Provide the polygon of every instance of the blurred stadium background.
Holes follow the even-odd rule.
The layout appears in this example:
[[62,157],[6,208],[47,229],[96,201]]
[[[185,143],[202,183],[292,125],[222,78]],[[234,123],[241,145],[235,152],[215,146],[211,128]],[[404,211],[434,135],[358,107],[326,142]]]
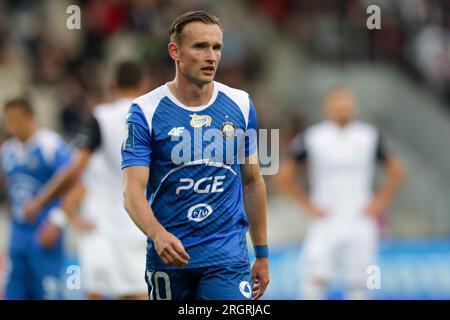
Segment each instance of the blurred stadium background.
[[[390,150],[398,154],[406,164],[407,178],[398,196],[380,221],[382,240],[379,258],[383,286],[373,294],[380,299],[450,299],[450,2],[446,0],[231,0],[224,1],[206,0],[165,1],[125,0],[80,1],[54,0],[2,0],[0,4],[0,102],[24,92],[31,97],[41,124],[55,129],[71,140],[88,109],[111,98],[108,92],[112,68],[116,62],[131,58],[143,64],[151,89],[171,79],[174,69],[166,50],[168,27],[173,18],[179,14],[192,9],[206,9],[220,16],[225,27],[223,56],[217,80],[251,93],[258,113],[260,128],[280,128],[280,149],[282,153],[294,134],[320,119],[322,95],[331,87],[339,84],[348,85],[358,96],[360,118],[381,127]],[[268,191],[269,238],[271,247],[271,282],[265,299],[295,299],[300,278],[299,256],[307,221],[300,208],[278,192],[270,176],[266,176]],[[75,3],[81,7],[82,30],[66,29],[67,7]],[[381,7],[381,30],[368,30],[366,9],[371,3]],[[5,252],[9,224],[3,208],[0,215],[0,255]],[[73,237],[68,238],[68,264],[76,263]],[[339,298],[341,286],[337,280],[329,292],[329,298]],[[67,298],[82,298],[82,292],[67,291]],[[0,279],[5,260],[0,258]],[[1,141],[5,138],[2,126]],[[4,203],[5,191],[0,194]]]

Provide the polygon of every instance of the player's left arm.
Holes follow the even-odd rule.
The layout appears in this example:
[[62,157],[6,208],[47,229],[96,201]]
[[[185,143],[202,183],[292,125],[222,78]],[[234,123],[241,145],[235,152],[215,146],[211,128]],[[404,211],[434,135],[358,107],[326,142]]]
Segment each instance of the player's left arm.
[[28,220],[32,220],[37,213],[55,197],[63,194],[69,190],[76,183],[88,164],[90,159],[94,152],[101,144],[101,134],[99,124],[93,114],[82,126],[76,137],[74,143],[77,149],[73,159],[71,154],[69,165],[64,159],[64,155],[57,157],[52,166],[53,171],[53,175],[36,197],[27,203],[24,208],[24,213]]
[[384,168],[386,172],[386,177],[385,181],[381,187],[377,190],[374,197],[366,211],[371,215],[378,215],[384,209],[388,206],[397,192],[404,179],[405,175],[405,170],[403,164],[398,157],[394,156],[389,156],[384,163]]
[[55,171],[52,177],[46,184],[34,199],[31,200],[25,205],[24,212],[28,220],[32,220],[41,209],[51,201],[54,197],[59,196],[71,188],[78,180],[81,174],[87,165],[92,154],[91,150],[85,149],[81,149],[77,151],[73,161],[67,166],[62,169],[55,170]]
[[405,169],[401,160],[396,156],[387,152],[381,135],[379,133],[376,155],[376,160],[383,163],[386,174],[386,179],[379,189],[376,191],[371,203],[369,205],[366,210],[369,215],[375,216],[380,214],[390,203],[397,192],[405,177]]
[[244,204],[249,222],[249,231],[252,242],[255,247],[255,253],[256,257],[252,267],[253,293],[253,300],[259,299],[263,294],[269,282],[268,250],[267,241],[266,195],[266,189],[265,184],[260,172],[258,157],[258,153],[254,152],[251,156],[247,157],[245,163],[241,165],[241,176],[244,194]]
[[[51,209],[45,222],[39,227],[37,236],[41,246],[45,248],[50,248],[54,247],[60,235],[62,230],[66,225],[66,215],[59,205]],[[62,171],[69,165],[72,159],[72,154],[71,149],[67,143],[61,141],[51,158],[51,160],[48,164],[54,173]],[[25,213],[27,214],[30,205],[34,201],[32,200],[26,204]],[[34,215],[30,216],[27,215],[27,218],[34,219]],[[36,212],[40,210],[38,208]]]

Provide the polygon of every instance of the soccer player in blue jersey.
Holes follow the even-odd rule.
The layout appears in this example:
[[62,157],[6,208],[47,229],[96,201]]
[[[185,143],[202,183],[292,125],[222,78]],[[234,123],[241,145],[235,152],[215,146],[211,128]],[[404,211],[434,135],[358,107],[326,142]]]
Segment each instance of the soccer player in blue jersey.
[[[124,176],[125,207],[135,223],[148,237],[146,281],[149,285],[149,299],[205,299],[224,300],[257,299],[262,296],[269,282],[267,237],[266,230],[265,185],[260,173],[256,145],[256,137],[248,133],[255,132],[257,127],[255,110],[248,94],[213,81],[220,60],[223,43],[221,26],[217,17],[206,12],[199,11],[186,13],[175,19],[170,29],[169,55],[175,61],[176,73],[174,80],[138,98],[132,103],[127,120],[127,136],[122,149],[122,165]],[[255,260],[250,269],[246,240],[246,233],[248,229],[255,249]],[[239,156],[241,150],[244,157]]]
[[51,177],[69,163],[71,158],[70,148],[59,135],[48,129],[38,129],[31,105],[26,99],[16,98],[6,103],[4,109],[4,118],[7,131],[12,137],[3,143],[0,151],[1,167],[5,176],[12,222],[11,226],[8,253],[9,259],[5,295],[5,299],[61,299],[60,275],[63,265],[63,239],[61,230],[62,214],[58,209],[58,199],[53,200],[34,215],[25,216],[23,208],[26,201],[34,197]]

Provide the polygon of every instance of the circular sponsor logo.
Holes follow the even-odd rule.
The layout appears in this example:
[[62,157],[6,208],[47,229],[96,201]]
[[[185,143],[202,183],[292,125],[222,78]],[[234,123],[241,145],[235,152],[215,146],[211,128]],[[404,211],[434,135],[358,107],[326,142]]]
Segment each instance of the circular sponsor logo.
[[208,204],[203,203],[199,203],[191,207],[188,212],[188,216],[187,216],[189,220],[197,222],[200,222],[204,220],[210,215],[212,214],[213,210]]
[[250,299],[252,292],[251,287],[248,281],[241,281],[239,285],[239,289],[241,293],[245,298]]

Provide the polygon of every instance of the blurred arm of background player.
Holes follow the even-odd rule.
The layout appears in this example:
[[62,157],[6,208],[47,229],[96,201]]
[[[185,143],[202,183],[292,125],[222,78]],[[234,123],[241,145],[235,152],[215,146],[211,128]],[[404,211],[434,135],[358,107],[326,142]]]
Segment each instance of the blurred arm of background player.
[[[77,229],[78,231],[85,232],[92,230],[95,226],[90,222],[83,219],[78,215],[78,208],[85,193],[85,187],[80,183],[76,183],[66,192],[61,200],[60,208],[62,209],[69,223]],[[38,236],[40,243],[45,247],[52,247],[56,241],[61,227],[50,221],[48,221],[40,228]]]
[[[275,182],[281,190],[298,202],[306,211],[311,217],[316,218],[325,217],[325,212],[321,209],[316,207],[312,202],[309,197],[303,189],[300,183],[296,179],[299,173],[305,171],[306,162],[290,158],[284,162],[277,177],[275,178]],[[388,155],[384,161],[384,167],[387,176],[384,183],[376,192],[371,202],[366,209],[367,214],[374,216],[378,215],[388,206],[398,189],[404,179],[405,171],[403,164],[396,156]]]
[[86,189],[84,185],[80,182],[78,182],[69,189],[65,194],[62,200],[61,206],[65,213],[67,218],[70,224],[75,227],[79,231],[86,232],[91,230],[96,227],[90,222],[86,220],[81,218],[78,213],[80,204],[85,195]]
[[[245,209],[249,222],[249,232],[253,245],[267,245],[266,198],[266,190],[265,183],[261,175],[258,159],[258,152],[256,152],[245,160],[245,164],[241,164],[241,177],[243,186],[244,202]],[[253,300],[259,299],[264,293],[269,283],[269,274],[268,257],[263,258],[256,258],[251,268],[253,287]]]
[[303,188],[300,182],[297,180],[299,173],[305,173],[306,165],[305,161],[300,161],[293,157],[289,157],[289,159],[285,160],[282,165],[278,174],[275,178],[275,183],[279,189],[292,198],[303,208],[304,208],[309,216],[313,218],[321,218],[326,216],[325,211],[315,206],[310,199],[308,195]]
[[54,197],[61,196],[61,204],[59,208],[59,218],[57,222],[53,221],[47,221],[41,228],[38,236],[41,242],[44,247],[51,247],[55,242],[59,234],[60,228],[65,227],[65,221],[67,221],[80,231],[90,231],[94,226],[80,218],[77,214],[77,208],[84,194],[84,189],[78,180],[87,166],[95,150],[100,144],[100,130],[97,122],[93,116],[89,121],[85,123],[76,138],[77,151],[75,157],[66,169],[58,173],[44,186],[36,197],[32,199],[25,205],[24,210],[25,217],[29,220],[34,219],[35,215]]
[[49,182],[34,199],[30,200],[24,207],[24,213],[27,218],[28,219],[32,220],[39,210],[45,206],[50,200],[56,196],[58,196],[67,191],[74,185],[86,167],[93,153],[93,151],[89,148],[79,148],[74,159],[67,169],[59,173],[53,178]]
[[189,255],[186,252],[180,240],[175,236],[167,231],[158,221],[154,215],[145,195],[145,191],[148,182],[150,171],[148,167],[142,166],[131,166],[123,169],[124,181],[124,206],[130,217],[139,229],[153,241],[155,246],[155,250],[165,264],[170,265],[184,266],[188,264]]
[[376,191],[372,201],[366,209],[367,214],[372,216],[376,216],[380,214],[389,204],[393,198],[404,179],[405,175],[405,171],[403,163],[401,162],[399,158],[393,155],[388,155],[384,161],[384,169],[387,176],[383,185]]

